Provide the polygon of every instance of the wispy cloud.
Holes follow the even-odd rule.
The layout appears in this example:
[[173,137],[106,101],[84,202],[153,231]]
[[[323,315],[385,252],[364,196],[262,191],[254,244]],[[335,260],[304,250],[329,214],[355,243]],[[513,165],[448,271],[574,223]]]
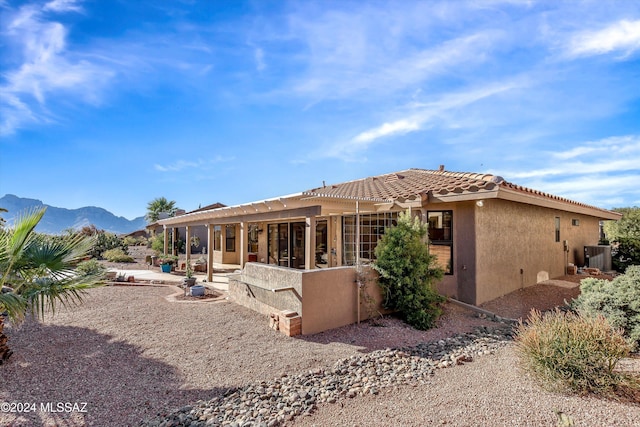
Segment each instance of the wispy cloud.
[[623,56],[627,56],[640,49],[640,20],[631,21],[623,19],[599,30],[584,31],[574,35],[570,40],[567,47],[569,56],[589,56],[605,54],[613,52],[621,52]]
[[443,95],[439,100],[427,103],[411,103],[410,108],[413,112],[407,117],[386,122],[379,126],[369,129],[358,134],[346,143],[335,145],[327,154],[333,157],[350,157],[357,151],[365,150],[378,139],[419,131],[427,126],[433,126],[435,121],[445,113],[457,110],[484,99],[513,89],[519,86],[514,83],[502,83],[468,91]]
[[[338,28],[336,34],[331,26],[313,32],[304,39],[310,46],[310,55],[307,59],[308,71],[294,80],[292,87],[295,93],[301,96],[323,99],[342,99],[358,95],[369,97],[396,92],[443,75],[448,71],[463,63],[468,65],[484,61],[487,51],[491,49],[493,39],[501,35],[496,32],[483,32],[459,37],[434,45],[427,45],[421,49],[409,48],[405,51],[399,50],[400,40],[392,38],[388,40],[379,40],[380,36],[362,37],[371,29],[361,29],[362,34],[353,33],[355,29]],[[348,48],[336,45],[345,42]]]
[[402,134],[414,131],[419,130],[421,125],[420,121],[403,119],[390,123],[385,123],[377,128],[363,132],[356,136],[352,141],[357,144],[362,143],[368,143],[380,138],[396,134]]
[[43,10],[47,11],[64,12],[82,12],[82,7],[77,3],[81,2],[74,0],[54,0],[49,2],[44,5]]
[[164,165],[158,164],[154,164],[154,169],[159,172],[179,172],[191,168],[199,170],[199,171],[212,169],[217,164],[231,162],[235,160],[235,156],[230,156],[226,157],[218,155],[211,159],[206,159],[188,160],[180,159],[171,164]]
[[625,136],[616,136],[605,138],[601,140],[592,142],[588,142],[583,145],[572,148],[568,150],[552,153],[552,156],[558,159],[565,160],[575,158],[596,157],[607,157],[618,156],[623,157],[630,154],[634,156],[640,156],[640,136],[634,135],[627,135]]
[[537,152],[530,153],[529,158],[544,160],[544,166],[536,168],[533,164],[529,170],[516,170],[488,171],[500,174],[509,181],[554,194],[597,205],[615,206],[628,196],[637,193],[638,171],[640,163],[640,135],[626,135],[605,138],[601,140],[584,142],[568,150],[553,153]]
[[256,69],[259,71],[263,71],[266,67],[266,63],[264,57],[264,53],[263,49],[259,48],[255,48],[254,52],[254,56],[256,63]]
[[104,83],[110,79],[113,73],[109,70],[95,64],[84,58],[78,58],[68,51],[66,45],[67,29],[62,23],[45,20],[44,11],[49,10],[59,12],[77,12],[81,8],[73,1],[52,1],[40,9],[34,5],[27,5],[20,8],[9,21],[6,33],[11,42],[19,46],[22,52],[22,62],[18,67],[5,72],[3,81],[0,85],[0,92],[3,96],[0,105],[3,115],[0,121],[0,135],[11,134],[28,123],[54,121],[54,116],[47,107],[47,95],[54,93],[69,93],[85,102],[94,103],[100,102],[98,94]]

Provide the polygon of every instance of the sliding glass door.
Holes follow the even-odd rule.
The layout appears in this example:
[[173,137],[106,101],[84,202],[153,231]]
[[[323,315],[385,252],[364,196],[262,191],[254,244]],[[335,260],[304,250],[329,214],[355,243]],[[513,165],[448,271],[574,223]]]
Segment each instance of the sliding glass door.
[[281,266],[301,269],[305,269],[305,236],[306,224],[303,222],[290,223],[268,224],[268,263]]

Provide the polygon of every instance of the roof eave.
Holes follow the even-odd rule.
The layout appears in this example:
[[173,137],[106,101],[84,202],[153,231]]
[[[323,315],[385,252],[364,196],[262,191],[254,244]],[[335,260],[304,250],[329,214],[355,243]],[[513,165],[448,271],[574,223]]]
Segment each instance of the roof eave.
[[548,208],[560,210],[596,217],[603,220],[618,220],[623,216],[619,213],[575,202],[568,199],[559,198],[552,198],[545,195],[540,195],[527,193],[520,191],[502,187],[498,191],[497,197],[501,199],[540,206]]

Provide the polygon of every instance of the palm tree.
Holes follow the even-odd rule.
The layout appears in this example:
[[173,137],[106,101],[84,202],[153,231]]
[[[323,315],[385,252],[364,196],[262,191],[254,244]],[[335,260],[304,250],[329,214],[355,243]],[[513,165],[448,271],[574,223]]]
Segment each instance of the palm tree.
[[[68,235],[53,238],[34,233],[35,228],[44,215],[46,208],[28,212],[16,218],[12,227],[8,229],[0,229],[0,305],[0,343],[7,340],[2,335],[3,324],[6,316],[16,323],[23,320],[29,311],[38,318],[43,318],[47,311],[54,313],[57,305],[67,306],[81,303],[86,289],[102,285],[100,276],[81,276],[74,273],[73,268],[84,258],[94,244],[94,238],[84,236],[80,234]],[[12,353],[0,348],[0,363]]]
[[178,209],[175,201],[169,201],[164,197],[155,198],[155,199],[148,203],[147,209],[147,213],[145,217],[149,223],[153,223],[158,221],[161,213],[167,213],[169,217],[174,217]]

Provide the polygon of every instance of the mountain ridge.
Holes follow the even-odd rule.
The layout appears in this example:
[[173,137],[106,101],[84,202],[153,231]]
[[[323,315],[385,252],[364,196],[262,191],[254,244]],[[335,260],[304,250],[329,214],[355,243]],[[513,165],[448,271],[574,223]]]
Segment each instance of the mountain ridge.
[[114,214],[103,208],[94,206],[88,206],[75,209],[69,209],[48,205],[37,199],[24,198],[11,194],[7,194],[0,198],[0,207],[9,210],[0,214],[6,220],[8,225],[12,224],[16,216],[30,209],[43,207],[47,209],[42,219],[36,228],[36,231],[49,234],[59,234],[70,228],[79,229],[84,226],[95,225],[98,229],[117,234],[125,234],[145,228],[146,224],[144,217],[138,217],[131,220]]

